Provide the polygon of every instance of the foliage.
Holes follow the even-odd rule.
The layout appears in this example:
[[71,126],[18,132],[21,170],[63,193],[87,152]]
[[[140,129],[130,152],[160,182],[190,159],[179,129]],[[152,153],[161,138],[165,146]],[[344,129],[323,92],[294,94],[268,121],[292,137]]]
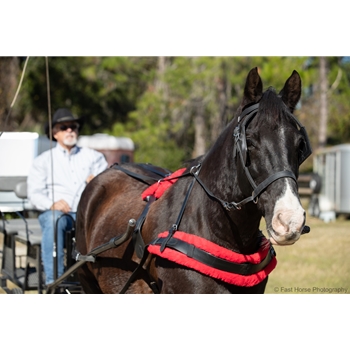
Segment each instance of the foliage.
[[[84,134],[103,132],[118,136],[130,136],[137,146],[135,160],[141,162],[149,162],[173,169],[180,167],[184,161],[191,158],[208,149],[226,125],[233,117],[242,97],[245,79],[251,68],[258,67],[265,87],[274,86],[279,91],[294,69],[298,71],[303,81],[303,94],[296,111],[298,117],[307,129],[313,146],[317,145],[319,112],[319,75],[318,71],[319,59],[315,57],[177,57],[48,57],[51,114],[59,107],[68,107],[78,116],[84,116],[86,120]],[[11,117],[8,130],[42,132],[49,113],[46,68],[46,57],[30,57],[22,88]],[[350,61],[340,57],[327,57],[329,92],[328,98],[329,116],[328,131],[328,144],[350,142],[350,103],[349,99]],[[23,66],[24,58],[18,58],[19,65],[18,76]],[[304,164],[304,169],[312,167],[312,159]],[[0,92],[6,82],[0,81]],[[0,58],[0,63],[5,60]]]
[[[48,59],[51,111],[52,115],[55,110],[61,107],[69,108],[78,116],[84,116],[86,120],[84,131],[87,135],[110,127],[115,122],[125,122],[129,112],[134,109],[137,98],[147,86],[148,74],[152,70],[155,60],[154,58],[113,57],[49,57]],[[20,122],[22,116],[29,112],[33,123],[29,127],[34,124],[42,126],[48,119],[48,97],[46,67],[45,57],[32,57],[29,61],[20,99],[19,106],[16,111]],[[27,129],[26,125],[22,128],[19,121],[19,129]]]
[[350,142],[350,98],[349,100],[350,92],[350,62],[334,58],[329,74],[329,82],[330,88],[328,97],[329,105],[329,135],[328,144],[337,144],[345,142]]

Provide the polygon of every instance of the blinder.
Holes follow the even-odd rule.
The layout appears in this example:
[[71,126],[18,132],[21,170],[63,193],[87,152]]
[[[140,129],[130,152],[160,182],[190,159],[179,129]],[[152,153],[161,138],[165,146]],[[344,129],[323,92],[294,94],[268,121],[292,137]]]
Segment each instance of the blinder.
[[299,130],[302,136],[302,143],[303,143],[302,147],[299,148],[299,166],[312,154],[312,150],[309,138],[308,137],[305,127],[292,115],[295,121],[299,127],[300,128]]
[[[238,125],[235,127],[233,136],[234,136],[235,141],[233,153],[235,159],[238,150],[243,164],[245,167],[247,163],[247,154],[248,150],[246,136],[246,126],[249,121],[256,115],[258,111],[259,103],[258,103],[246,108],[238,118]],[[246,115],[247,117],[243,119]],[[243,121],[241,125],[242,119]]]
[[[242,163],[246,168],[247,165],[248,151],[246,135],[246,126],[255,115],[258,113],[259,103],[257,103],[244,110],[238,118],[238,123],[234,130],[233,136],[235,141],[233,152],[234,158],[239,151]],[[293,114],[289,114],[292,118],[299,127],[299,131],[302,137],[302,144],[300,145],[298,158],[299,160],[299,167],[312,153],[311,144],[304,126],[297,120]]]

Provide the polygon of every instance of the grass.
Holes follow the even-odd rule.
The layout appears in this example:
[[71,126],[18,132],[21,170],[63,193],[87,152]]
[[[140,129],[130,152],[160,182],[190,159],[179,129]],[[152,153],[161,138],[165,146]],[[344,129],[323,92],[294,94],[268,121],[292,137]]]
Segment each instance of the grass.
[[337,218],[335,222],[326,223],[316,218],[311,217],[307,217],[307,224],[311,229],[310,233],[302,236],[294,245],[284,247],[274,246],[277,254],[277,265],[274,271],[270,275],[266,290],[266,294],[350,294],[350,221],[342,217]]

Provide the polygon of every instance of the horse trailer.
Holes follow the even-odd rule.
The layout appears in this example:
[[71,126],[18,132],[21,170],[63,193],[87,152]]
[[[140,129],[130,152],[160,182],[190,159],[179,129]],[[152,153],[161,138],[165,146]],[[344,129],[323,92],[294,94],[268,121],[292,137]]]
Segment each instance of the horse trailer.
[[90,136],[79,136],[78,142],[78,146],[84,147],[88,147],[96,150],[104,154],[109,166],[113,165],[115,163],[126,163],[133,162],[134,158],[134,145],[133,141],[129,138],[125,137],[117,137],[105,134],[98,133]]
[[319,150],[315,153],[313,162],[314,172],[318,174],[321,178],[321,188],[318,194],[313,195],[310,201],[309,210],[310,215],[320,218],[325,221],[332,221],[336,219],[337,215],[343,214],[349,216],[350,212],[350,144],[343,144]]

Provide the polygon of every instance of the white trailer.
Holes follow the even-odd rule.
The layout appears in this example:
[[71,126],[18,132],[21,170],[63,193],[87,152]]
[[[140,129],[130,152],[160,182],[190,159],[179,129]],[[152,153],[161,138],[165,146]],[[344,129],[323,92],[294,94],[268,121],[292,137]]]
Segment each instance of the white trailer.
[[348,215],[350,214],[350,144],[342,144],[336,146],[330,147],[316,152],[313,162],[314,172],[318,174],[321,178],[321,188],[319,194],[313,196],[310,202],[309,213],[313,216],[319,217],[325,221],[335,220],[337,215],[343,214]]
[[35,157],[44,151],[50,148],[50,142],[46,136],[39,136],[39,134],[35,132],[4,132],[0,138],[0,196],[1,210],[4,212],[20,211],[23,206],[27,209],[33,208],[27,200],[22,200],[15,195],[14,190],[16,184],[26,180],[32,163]]

